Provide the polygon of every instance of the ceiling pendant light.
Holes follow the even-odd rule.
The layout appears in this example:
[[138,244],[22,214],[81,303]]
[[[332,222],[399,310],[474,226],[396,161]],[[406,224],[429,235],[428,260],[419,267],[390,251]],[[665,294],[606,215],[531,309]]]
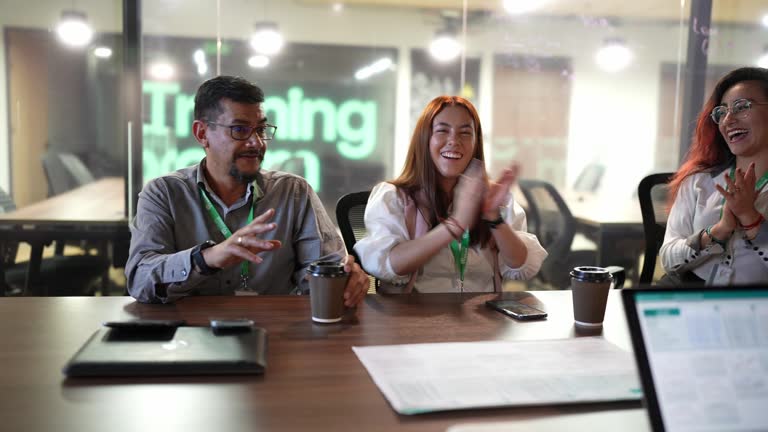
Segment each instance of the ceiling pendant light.
[[62,12],[61,19],[56,27],[56,32],[59,38],[64,44],[75,47],[81,47],[89,44],[93,36],[93,31],[87,21],[85,13],[73,10],[66,10]]
[[632,62],[633,54],[622,39],[612,38],[614,39],[607,39],[595,55],[595,61],[602,70],[613,73],[623,70]]
[[768,69],[768,46],[766,46],[763,51],[763,52],[762,56],[758,58],[757,62],[757,66],[759,67]]
[[457,58],[461,52],[462,47],[456,38],[455,34],[445,31],[441,31],[436,34],[435,39],[433,39],[429,46],[429,52],[434,59],[440,62],[449,62]]
[[504,9],[511,15],[519,15],[531,12],[536,10],[540,8],[550,1],[548,0],[504,0],[503,5]]
[[256,23],[255,30],[250,39],[250,45],[257,53],[269,56],[276,54],[281,50],[284,43],[283,35],[278,30],[277,24],[273,22],[260,22]]

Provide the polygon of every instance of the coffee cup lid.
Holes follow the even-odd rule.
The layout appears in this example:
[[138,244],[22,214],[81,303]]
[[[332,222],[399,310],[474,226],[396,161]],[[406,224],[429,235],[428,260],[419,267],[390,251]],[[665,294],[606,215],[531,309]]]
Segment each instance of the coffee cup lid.
[[611,280],[613,277],[609,271],[603,267],[587,266],[580,266],[574,268],[570,273],[571,277],[589,282],[603,282]]
[[308,273],[313,275],[320,276],[335,276],[344,274],[344,267],[342,263],[338,261],[315,261],[310,264],[307,270]]

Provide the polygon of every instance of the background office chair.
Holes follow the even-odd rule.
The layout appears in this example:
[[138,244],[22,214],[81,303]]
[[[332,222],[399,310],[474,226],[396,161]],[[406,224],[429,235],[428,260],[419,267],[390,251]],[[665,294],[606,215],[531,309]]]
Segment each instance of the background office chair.
[[573,191],[577,192],[592,193],[596,193],[600,186],[603,175],[604,176],[606,169],[604,165],[597,163],[590,163],[583,168],[573,185]]
[[[549,182],[538,180],[522,179],[517,182],[527,204],[526,213],[529,231],[536,235],[539,241],[549,254],[543,263],[537,278],[554,289],[567,289],[570,285],[570,271],[577,266],[597,265],[597,252],[593,250],[575,250],[571,249],[576,230],[576,221],[569,208],[556,189]],[[616,288],[620,288],[623,284],[625,273],[623,267],[613,266],[609,269],[617,279]]]
[[57,195],[83,185],[94,181],[95,179],[91,172],[82,161],[79,157],[74,154],[66,152],[48,152],[42,156],[42,162],[48,183],[49,191],[49,196]]
[[[39,282],[46,287],[49,295],[92,295],[95,290],[95,281],[100,278],[108,269],[110,264],[106,256],[86,255],[55,256],[42,259],[40,266]],[[27,264],[15,262],[18,249],[18,242],[7,241],[0,241],[0,256],[6,279],[0,282],[0,296],[22,294],[27,278]],[[15,202],[0,188],[0,213],[9,212],[16,209]]]
[[654,277],[658,253],[664,239],[668,214],[667,210],[668,184],[674,173],[659,173],[649,175],[642,179],[638,187],[638,197],[642,215],[645,240],[645,249],[642,270],[639,278],[640,284],[652,284]]
[[576,231],[576,221],[567,205],[554,187],[547,182],[539,180],[521,179],[518,184],[527,204],[526,213],[529,231],[535,234],[541,244],[549,254],[542,266],[537,278],[555,289],[566,289],[570,284],[570,278],[569,273],[572,268],[579,265],[596,265],[597,257],[595,250],[584,250],[572,251],[571,247]]
[[[364,222],[364,215],[370,191],[363,191],[346,194],[342,196],[338,201],[336,205],[336,214],[337,222],[343,238],[348,254],[353,255],[357,263],[361,262],[354,248],[354,244],[360,239],[367,235],[367,231]],[[377,280],[370,276],[371,282],[368,293],[376,293]]]
[[[48,196],[55,196],[92,182],[96,179],[89,169],[77,155],[67,152],[49,151],[44,154],[41,159],[48,183]],[[95,248],[100,255],[107,256],[108,245],[104,242],[90,242],[86,241],[70,242],[56,241],[54,249],[56,255],[62,255],[66,245],[79,247],[85,251]],[[109,275],[107,269],[102,276],[102,290],[109,290]]]

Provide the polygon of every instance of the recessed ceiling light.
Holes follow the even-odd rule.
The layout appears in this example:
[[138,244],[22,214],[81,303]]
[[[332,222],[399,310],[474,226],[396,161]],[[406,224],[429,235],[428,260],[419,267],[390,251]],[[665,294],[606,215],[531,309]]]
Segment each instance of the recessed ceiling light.
[[253,68],[264,68],[269,65],[270,61],[269,57],[262,55],[254,55],[248,59],[248,65]]
[[394,65],[393,61],[389,57],[384,57],[358,70],[354,75],[357,80],[364,80],[369,78],[374,75],[381,73],[387,70],[391,70]]
[[94,56],[98,57],[99,58],[110,58],[112,55],[112,49],[108,47],[105,47],[102,46],[94,48],[93,52]]
[[174,78],[176,74],[175,69],[172,64],[164,61],[160,61],[150,64],[148,74],[153,79],[166,81]]

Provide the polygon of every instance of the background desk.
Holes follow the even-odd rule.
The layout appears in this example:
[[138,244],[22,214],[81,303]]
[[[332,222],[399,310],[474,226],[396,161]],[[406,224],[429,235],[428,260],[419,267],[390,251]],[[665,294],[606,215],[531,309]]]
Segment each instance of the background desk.
[[[526,408],[505,408],[437,413],[415,416],[400,416],[392,410],[351,349],[355,345],[369,345],[457,341],[550,339],[575,337],[570,291],[535,292],[550,314],[547,321],[519,323],[485,307],[484,301],[496,295],[439,294],[404,296],[369,295],[356,314],[337,325],[312,324],[307,296],[208,297],[187,298],[173,305],[144,305],[125,297],[53,298],[16,297],[0,299],[0,337],[4,345],[0,355],[0,415],[5,430],[32,431],[256,431],[443,431],[455,424],[496,421],[557,419],[566,414],[597,413],[592,430],[648,431],[645,413],[638,402]],[[138,318],[182,318],[193,324],[206,325],[210,317],[248,317],[267,329],[269,337],[267,373],[263,376],[90,379],[65,380],[60,368],[103,321]],[[627,349],[630,344],[618,290],[611,293],[603,337]],[[527,293],[507,293],[530,302],[536,299]]]
[[[623,265],[625,261],[635,260],[633,268],[637,268],[637,262],[644,249],[645,244],[641,210],[637,198],[611,201],[588,194],[567,193],[564,197],[577,222],[577,231],[583,234],[597,245],[598,265],[604,266],[613,265]],[[617,257],[624,258],[619,262],[615,261]]]
[[[26,242],[31,245],[30,259],[25,290],[25,294],[38,294],[37,285],[41,258],[44,246],[54,241],[81,240],[92,240],[109,242],[114,267],[124,267],[127,258],[130,235],[125,209],[124,179],[119,177],[107,177],[37,203],[16,210],[12,212],[0,214],[0,234],[3,240]],[[0,283],[4,283],[3,270],[0,262]]]

